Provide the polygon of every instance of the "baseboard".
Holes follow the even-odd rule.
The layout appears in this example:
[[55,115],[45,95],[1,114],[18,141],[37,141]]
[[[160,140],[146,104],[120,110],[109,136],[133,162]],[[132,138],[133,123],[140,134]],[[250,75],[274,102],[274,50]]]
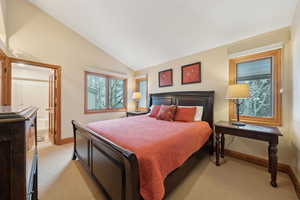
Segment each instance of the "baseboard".
[[[268,160],[266,159],[251,155],[238,152],[226,149],[224,151],[225,155],[226,155],[242,160],[255,164],[265,167],[268,167]],[[278,171],[283,172],[288,174],[294,186],[294,188],[299,200],[300,200],[300,183],[292,168],[289,165],[281,163],[278,163]]]
[[59,143],[59,145],[61,145],[74,142],[74,138],[72,137],[68,137],[70,138],[65,138],[60,140]]
[[293,169],[289,166],[288,170],[288,174],[294,186],[296,193],[298,197],[299,200],[300,198],[300,183]]
[[[242,160],[255,164],[265,167],[268,167],[268,160],[266,159],[251,155],[238,152],[226,149],[224,151],[226,156],[227,155],[241,160]],[[278,171],[285,172],[283,173],[288,173],[290,166],[286,164],[280,163],[278,163]]]

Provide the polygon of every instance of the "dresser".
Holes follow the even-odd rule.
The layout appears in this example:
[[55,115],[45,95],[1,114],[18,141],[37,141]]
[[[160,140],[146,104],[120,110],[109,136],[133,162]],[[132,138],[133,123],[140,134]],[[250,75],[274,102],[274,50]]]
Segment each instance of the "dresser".
[[38,196],[37,183],[38,178],[37,167],[38,162],[37,143],[37,126],[36,122],[37,112],[37,108],[30,106],[14,107],[4,106],[0,106],[0,184],[0,200],[37,200]]

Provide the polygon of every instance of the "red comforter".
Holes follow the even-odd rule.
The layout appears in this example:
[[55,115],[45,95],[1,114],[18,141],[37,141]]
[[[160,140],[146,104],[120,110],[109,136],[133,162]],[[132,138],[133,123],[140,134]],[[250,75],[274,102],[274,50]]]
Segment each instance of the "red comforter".
[[137,157],[139,166],[140,186],[140,192],[145,200],[161,200],[164,195],[164,180],[168,174],[177,168],[205,143],[208,139],[212,131],[207,122],[171,122],[159,120],[150,117],[146,116],[141,116],[94,122],[88,124],[88,128],[107,138],[116,144],[135,153]]

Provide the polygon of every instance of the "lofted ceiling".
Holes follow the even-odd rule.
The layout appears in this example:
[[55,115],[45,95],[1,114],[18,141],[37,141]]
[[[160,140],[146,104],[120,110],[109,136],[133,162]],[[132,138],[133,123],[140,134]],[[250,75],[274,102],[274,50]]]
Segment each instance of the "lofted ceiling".
[[87,0],[74,0],[70,1],[54,0],[28,0],[91,42],[134,70],[137,70],[165,62],[177,58],[195,53],[225,44],[290,25],[293,17],[295,8],[298,0]]

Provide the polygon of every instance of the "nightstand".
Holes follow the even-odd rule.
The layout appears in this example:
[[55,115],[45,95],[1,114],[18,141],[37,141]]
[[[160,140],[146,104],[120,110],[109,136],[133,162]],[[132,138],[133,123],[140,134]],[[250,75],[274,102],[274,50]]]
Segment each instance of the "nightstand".
[[278,136],[282,136],[282,135],[277,127],[262,126],[260,125],[247,124],[244,126],[236,126],[231,124],[231,122],[224,121],[220,121],[214,124],[215,128],[216,138],[216,165],[218,166],[220,165],[219,158],[220,154],[223,159],[224,157],[224,149],[225,139],[224,134],[253,139],[268,142],[269,146],[268,147],[268,160],[269,158],[268,170],[271,175],[271,184],[273,187],[277,187],[276,179],[277,175],[277,154]]
[[143,115],[149,113],[145,111],[127,111],[126,114],[127,117],[134,116]]

